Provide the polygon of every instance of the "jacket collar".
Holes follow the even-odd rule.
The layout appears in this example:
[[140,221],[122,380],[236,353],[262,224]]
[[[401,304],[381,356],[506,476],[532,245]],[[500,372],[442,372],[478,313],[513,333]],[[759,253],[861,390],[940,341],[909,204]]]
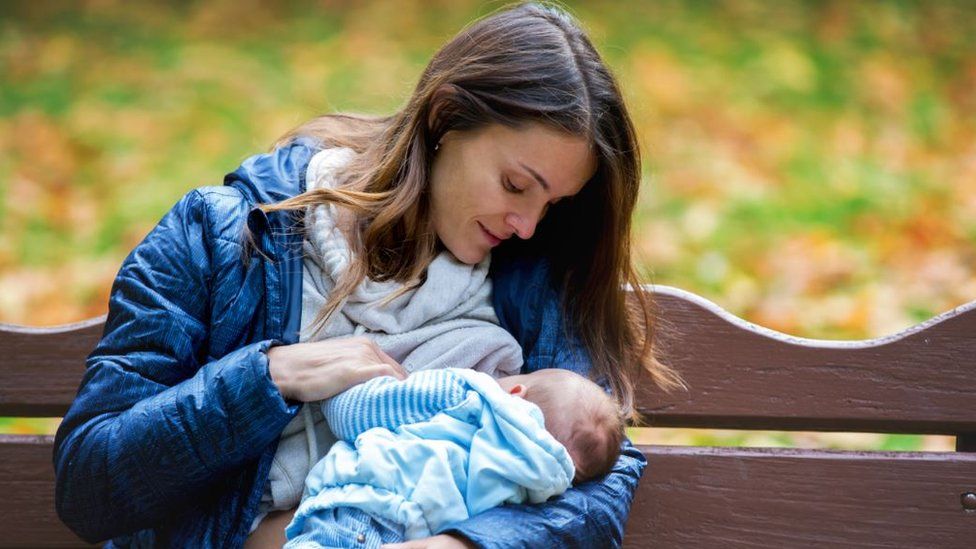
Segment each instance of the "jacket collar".
[[300,137],[268,154],[259,154],[246,159],[239,168],[225,177],[224,184],[233,186],[239,189],[252,204],[266,204],[278,202],[302,193],[306,190],[306,170],[312,156],[324,147],[320,142],[310,137]]
[[307,168],[311,157],[322,148],[322,143],[311,138],[301,137],[269,153],[254,156],[244,161],[239,168],[225,177],[224,184],[237,188],[251,205],[246,222],[260,253],[269,260],[266,264],[266,299],[269,310],[269,325],[274,326],[272,337],[279,338],[285,343],[298,343],[301,318],[303,216],[290,211],[264,213],[257,205],[279,202],[305,192]]

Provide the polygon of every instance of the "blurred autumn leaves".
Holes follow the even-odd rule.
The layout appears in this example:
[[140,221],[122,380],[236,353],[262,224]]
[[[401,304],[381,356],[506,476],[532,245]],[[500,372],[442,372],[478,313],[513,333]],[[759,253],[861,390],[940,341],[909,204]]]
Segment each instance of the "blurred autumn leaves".
[[652,178],[638,222],[641,249],[658,282],[677,285],[710,297],[737,314],[774,329],[812,337],[861,338],[891,333],[976,297],[976,38],[976,6],[946,3],[728,3],[658,4],[644,18],[632,13],[633,21],[659,21],[625,50],[621,68],[650,157]]
[[[693,290],[752,322],[806,337],[861,338],[889,334],[976,297],[976,6],[969,2],[776,2],[722,1],[591,2],[570,4],[618,76],[642,140],[647,180],[636,220],[638,256],[650,281]],[[0,13],[0,321],[44,326],[104,314],[112,278],[122,259],[179,196],[194,186],[217,184],[247,156],[267,149],[282,133],[315,114],[334,110],[389,113],[408,96],[430,54],[467,22],[501,4],[451,1],[289,2],[226,1],[154,5],[101,0],[62,6],[33,2],[6,2]]]

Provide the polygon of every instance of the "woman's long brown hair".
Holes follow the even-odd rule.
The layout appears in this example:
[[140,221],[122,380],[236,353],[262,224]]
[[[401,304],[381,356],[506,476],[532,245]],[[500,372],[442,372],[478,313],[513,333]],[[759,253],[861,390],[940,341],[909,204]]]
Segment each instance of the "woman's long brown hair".
[[[313,136],[325,146],[344,146],[357,152],[335,188],[312,190],[279,203],[261,206],[267,212],[298,209],[332,203],[352,213],[355,220],[348,235],[354,259],[312,325],[322,327],[363,277],[417,284],[438,251],[438,241],[429,224],[430,204],[427,188],[435,145],[447,131],[472,131],[497,123],[516,128],[534,121],[590,141],[599,161],[597,171],[577,196],[554,205],[530,241],[505,243],[506,252],[531,254],[549,259],[554,282],[562,291],[566,329],[578,334],[592,361],[591,378],[606,378],[627,417],[633,418],[635,383],[642,370],[648,371],[656,384],[666,389],[682,385],[679,375],[654,357],[651,297],[641,289],[630,255],[631,216],[636,204],[641,175],[639,150],[634,128],[615,79],[577,22],[562,8],[549,4],[528,3],[500,9],[466,27],[432,57],[407,105],[388,118],[336,113],[319,117],[286,134],[277,146],[301,136]],[[627,300],[627,283],[633,290],[633,299]]]

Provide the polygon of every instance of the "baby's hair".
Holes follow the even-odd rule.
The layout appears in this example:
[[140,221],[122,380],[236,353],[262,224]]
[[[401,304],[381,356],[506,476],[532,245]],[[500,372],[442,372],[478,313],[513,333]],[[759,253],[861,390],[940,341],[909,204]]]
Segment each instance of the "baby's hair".
[[[546,429],[568,449],[576,467],[576,476],[574,484],[603,476],[611,470],[619,455],[620,446],[623,440],[625,423],[623,414],[615,399],[597,384],[575,373],[561,369],[540,370],[548,378],[546,382],[530,384],[526,397],[540,407],[545,417]],[[572,413],[556,412],[565,409],[567,402],[572,408]]]

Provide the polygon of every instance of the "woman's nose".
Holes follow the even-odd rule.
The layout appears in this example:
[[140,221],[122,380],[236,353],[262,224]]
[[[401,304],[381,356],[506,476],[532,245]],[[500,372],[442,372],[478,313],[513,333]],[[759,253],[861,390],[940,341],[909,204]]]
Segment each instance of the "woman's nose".
[[528,216],[516,213],[510,213],[506,215],[506,223],[513,228],[516,235],[521,239],[526,240],[532,237],[536,228],[538,221],[538,217]]

